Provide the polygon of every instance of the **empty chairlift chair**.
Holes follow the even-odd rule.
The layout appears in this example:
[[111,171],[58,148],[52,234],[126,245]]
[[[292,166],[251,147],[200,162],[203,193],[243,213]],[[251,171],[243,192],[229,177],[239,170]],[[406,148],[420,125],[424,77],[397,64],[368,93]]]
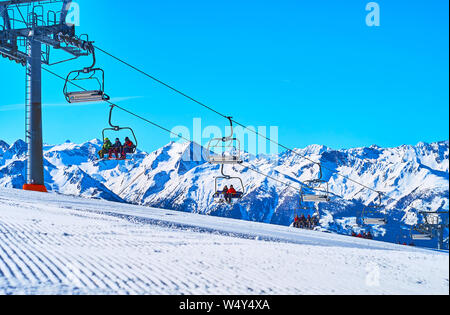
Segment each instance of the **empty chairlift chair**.
[[300,193],[301,203],[306,202],[313,202],[317,203],[324,202],[329,202],[330,200],[328,182],[322,179],[323,174],[322,173],[322,169],[320,164],[318,164],[319,168],[319,173],[318,178],[306,181],[302,184]]
[[229,137],[216,138],[212,139],[208,142],[207,149],[206,153],[208,162],[214,164],[238,164],[242,162],[240,155],[240,142],[237,138],[233,136],[233,128],[232,121],[231,117],[227,117],[230,123],[231,129],[231,133]]
[[387,219],[387,214],[384,208],[381,203],[381,194],[382,193],[378,192],[378,196],[374,204],[370,205],[364,207],[361,216],[361,220],[364,226],[365,225],[386,225],[388,220]]
[[[63,92],[67,102],[72,103],[99,102],[102,101],[107,101],[111,98],[104,92],[104,71],[99,68],[94,68],[96,62],[94,49],[92,45],[90,45],[89,50],[93,57],[93,63],[92,65],[81,70],[75,70],[70,72],[66,78]],[[86,87],[80,86],[85,85]]]
[[437,227],[439,224],[439,216],[435,213],[431,212],[427,212],[423,211],[425,212],[420,212],[423,216],[423,223],[420,223],[412,226],[411,231],[411,238],[414,240],[432,240],[433,238],[433,228]]

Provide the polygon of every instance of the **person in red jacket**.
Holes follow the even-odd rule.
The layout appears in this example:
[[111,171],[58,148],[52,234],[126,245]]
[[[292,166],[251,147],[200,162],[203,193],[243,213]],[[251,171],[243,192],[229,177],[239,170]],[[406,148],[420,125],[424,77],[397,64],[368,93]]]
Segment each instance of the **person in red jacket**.
[[122,155],[121,153],[121,158],[125,159],[127,153],[134,153],[136,147],[131,140],[127,137],[126,136],[123,146]]
[[299,218],[297,213],[294,218],[294,224],[293,226],[297,228],[298,228],[300,227],[299,222],[300,219]]
[[233,196],[237,193],[233,186],[234,185],[230,185],[230,188],[229,188],[225,197],[225,200],[229,203],[231,203],[232,199]]

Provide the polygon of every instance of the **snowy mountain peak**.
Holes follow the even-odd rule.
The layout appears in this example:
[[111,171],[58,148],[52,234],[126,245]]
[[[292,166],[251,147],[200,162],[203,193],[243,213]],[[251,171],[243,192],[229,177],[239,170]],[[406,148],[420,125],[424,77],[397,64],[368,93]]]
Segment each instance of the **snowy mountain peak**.
[[0,154],[4,153],[9,147],[9,145],[5,142],[1,140],[0,141]]

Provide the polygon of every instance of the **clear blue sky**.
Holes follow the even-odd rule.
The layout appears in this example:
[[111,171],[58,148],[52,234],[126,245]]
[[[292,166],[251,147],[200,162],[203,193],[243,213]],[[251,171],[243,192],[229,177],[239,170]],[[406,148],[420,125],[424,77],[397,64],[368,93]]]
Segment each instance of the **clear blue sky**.
[[[279,141],[291,147],[301,147],[315,143],[338,149],[376,144],[386,146],[445,140],[449,138],[449,25],[448,0],[380,0],[381,26],[377,28],[367,27],[365,6],[370,1],[352,0],[345,1],[259,0],[177,0],[169,1],[141,0],[129,2],[80,0],[81,24],[77,33],[88,33],[98,46],[138,66],[164,81],[248,125],[279,127]],[[157,122],[170,129],[177,125],[192,126],[193,117],[202,117],[203,126],[214,125],[225,127],[226,121],[100,53],[97,62],[106,70],[106,90],[113,98],[121,100],[118,104]],[[103,104],[67,106],[62,95],[63,81],[43,73],[44,118],[44,142],[60,143],[68,139],[79,142],[101,137],[101,129],[107,125],[108,106]],[[0,138],[10,142],[24,136],[24,69],[4,59],[0,59]],[[134,127],[144,150],[154,150],[170,141],[169,135],[122,112],[115,116],[117,123]],[[91,61],[87,59],[51,67],[53,71],[65,76],[70,70],[79,68]]]

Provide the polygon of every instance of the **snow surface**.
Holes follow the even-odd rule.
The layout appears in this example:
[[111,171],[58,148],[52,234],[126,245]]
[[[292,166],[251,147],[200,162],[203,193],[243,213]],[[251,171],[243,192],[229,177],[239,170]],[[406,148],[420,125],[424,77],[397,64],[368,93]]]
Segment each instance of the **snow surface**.
[[10,189],[0,189],[0,294],[449,294],[449,258],[448,253],[314,231],[308,231],[276,225],[145,207],[107,201],[64,196],[55,193],[43,194]]

